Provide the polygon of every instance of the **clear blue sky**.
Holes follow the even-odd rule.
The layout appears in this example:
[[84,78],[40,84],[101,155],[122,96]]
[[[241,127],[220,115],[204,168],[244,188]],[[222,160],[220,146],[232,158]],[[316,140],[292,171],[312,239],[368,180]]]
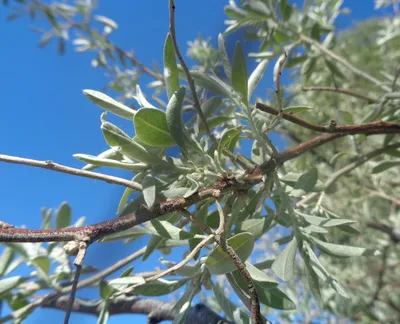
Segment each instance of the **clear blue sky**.
[[[43,50],[38,47],[38,35],[27,28],[33,24],[26,18],[6,23],[5,18],[9,12],[8,8],[0,7],[0,38],[1,42],[0,63],[0,84],[2,120],[0,153],[42,160],[50,160],[77,168],[83,165],[71,156],[76,153],[98,154],[108,148],[100,130],[100,110],[87,100],[81,92],[86,88],[99,90],[108,82],[103,70],[94,69],[90,67],[91,54],[76,54],[68,44],[66,54],[62,57],[56,53],[55,43]],[[65,200],[72,206],[74,222],[81,216],[86,216],[86,223],[94,223],[114,217],[123,188],[101,182],[18,165],[0,163],[1,193],[0,220],[19,226],[24,225],[29,228],[38,228],[41,222],[40,207],[56,208]],[[134,48],[137,59],[150,66],[153,61],[162,62],[162,50],[168,27],[168,14],[167,1],[101,1],[97,12],[115,20],[120,27],[112,35],[113,41],[126,49]],[[206,37],[211,36],[215,45],[218,33],[223,32],[225,15],[223,9],[228,0],[213,0],[191,1],[177,0],[176,22],[178,38],[182,52],[186,52],[186,41],[194,39],[200,34]],[[94,264],[102,268],[142,247],[146,241],[140,240],[127,246],[118,243],[91,247],[85,264]],[[352,9],[351,15],[339,20],[341,29],[350,26],[353,21],[376,15],[372,0],[347,0],[344,4]],[[62,321],[63,313],[55,311],[38,311],[25,323],[38,323],[51,317],[51,321],[57,323]],[[141,271],[159,265],[156,255],[148,261],[147,268],[142,266],[140,261],[135,263],[135,271]],[[95,317],[74,315],[71,322],[84,321],[95,323]],[[120,316],[110,319],[109,323],[120,323],[133,317]],[[237,35],[228,38],[228,48],[233,48]],[[267,74],[264,86],[270,86],[271,73]],[[245,44],[246,51],[255,51],[256,47]],[[128,178],[130,174],[122,172],[112,173]],[[145,317],[138,317],[139,323],[145,323]]]

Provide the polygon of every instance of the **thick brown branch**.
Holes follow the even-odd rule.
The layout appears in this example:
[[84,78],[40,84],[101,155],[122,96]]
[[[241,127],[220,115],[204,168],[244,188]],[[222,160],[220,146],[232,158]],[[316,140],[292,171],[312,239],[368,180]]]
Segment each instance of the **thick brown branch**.
[[116,184],[131,188],[136,191],[141,191],[142,189],[141,184],[121,178],[107,175],[95,172],[88,171],[74,168],[55,163],[51,161],[40,161],[31,159],[5,155],[0,155],[0,161],[3,162],[15,164],[21,164],[36,167],[47,169],[63,173],[104,181],[108,183]]
[[[174,304],[173,303],[161,301],[153,299],[147,299],[134,298],[130,299],[113,299],[109,301],[109,306],[108,310],[110,315],[127,314],[140,314],[147,315],[148,323],[157,323],[168,320],[174,320],[175,316],[173,309]],[[215,324],[221,321],[228,324],[230,323],[207,307],[206,305],[198,304],[190,309],[184,323],[191,324],[210,323]],[[102,304],[98,301],[86,301],[83,303],[77,300],[73,303],[72,311],[74,312],[98,316],[102,309]],[[64,297],[53,298],[45,303],[42,307],[46,308],[63,310],[68,299],[64,296]]]
[[[365,124],[358,125],[336,126],[335,123],[331,123],[331,125],[327,126],[322,126],[313,124],[308,122],[289,113],[282,112],[282,118],[300,126],[304,128],[312,130],[317,132],[349,135],[360,134],[377,134],[400,133],[400,123],[392,123],[379,121]],[[257,103],[255,107],[262,111],[276,116],[281,114],[279,110],[269,106],[261,103]]]
[[381,102],[377,99],[361,94],[351,90],[341,88],[325,87],[304,87],[303,85],[302,90],[305,91],[311,91],[330,92],[339,93],[343,94],[357,98],[365,100],[371,103],[377,103]]
[[139,207],[136,212],[117,218],[103,222],[78,228],[71,228],[52,230],[33,230],[12,228],[0,229],[0,242],[41,242],[64,241],[87,241],[91,243],[113,233],[119,232],[174,211],[190,206],[200,201],[214,196],[216,191],[223,192],[246,189],[262,181],[262,175],[251,176],[250,174],[247,178],[240,182],[234,179],[226,179],[215,185],[201,190],[186,198],[180,198],[155,204],[151,212],[143,206]]

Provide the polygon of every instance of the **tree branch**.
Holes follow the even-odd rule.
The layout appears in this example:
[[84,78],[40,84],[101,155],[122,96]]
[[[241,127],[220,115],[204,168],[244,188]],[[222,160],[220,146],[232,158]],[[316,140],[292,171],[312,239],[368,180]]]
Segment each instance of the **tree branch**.
[[396,244],[400,242],[400,231],[392,227],[380,222],[368,222],[367,225],[367,227],[380,231],[388,235],[391,241]]
[[83,170],[70,167],[55,163],[51,161],[40,161],[31,159],[5,155],[0,155],[0,161],[3,162],[15,164],[21,164],[41,168],[47,169],[76,176],[79,176],[99,180],[109,183],[113,184],[117,184],[126,187],[128,187],[136,191],[142,191],[142,187],[139,183],[121,178],[90,171]]
[[[384,122],[380,121],[358,125],[336,126],[336,123],[332,121],[329,126],[322,126],[313,124],[306,121],[289,113],[282,112],[282,118],[300,126],[304,128],[323,133],[329,133],[336,134],[340,133],[345,135],[364,134],[381,134],[396,133],[400,133],[400,124],[396,123]],[[281,114],[281,112],[272,107],[261,103],[257,103],[255,107],[267,113],[277,116]]]
[[343,94],[357,98],[365,100],[371,103],[377,103],[381,102],[377,99],[358,93],[351,90],[341,88],[325,87],[315,87],[317,86],[308,87],[302,86],[302,90],[306,92],[309,91],[313,91],[330,92],[339,93]]
[[[243,300],[243,304],[248,308],[252,315],[253,323],[261,324],[270,323],[261,315],[259,302],[257,293],[252,279],[244,264],[240,259],[234,250],[229,246],[221,235],[215,234],[213,238],[216,243],[221,246],[224,252],[227,253],[235,264],[243,278],[245,279],[248,285],[249,290],[249,294],[251,299],[249,302]],[[183,214],[187,218],[204,232],[212,236],[213,231],[207,226],[203,224],[193,216],[190,212],[186,210],[182,210]],[[217,207],[220,214],[220,224],[219,228],[223,228],[225,225],[225,216],[219,203],[216,200]]]
[[[135,297],[134,298],[114,299],[109,300],[109,306],[108,310],[110,315],[125,314],[140,314],[147,315],[149,323],[158,323],[162,321],[175,319],[175,315],[173,309],[174,305],[173,303],[161,301],[153,299],[143,299]],[[190,324],[210,323],[217,324],[220,320],[227,324],[231,323],[225,320],[205,305],[203,304],[198,304],[189,310],[185,323]],[[73,305],[72,310],[74,312],[98,316],[103,308],[101,304],[98,300],[80,302],[80,300],[76,300]],[[68,299],[64,296],[62,297],[54,298],[46,302],[42,307],[45,308],[63,310]]]
[[30,242],[77,241],[88,240],[88,245],[108,235],[125,230],[166,214],[192,205],[198,202],[214,196],[216,191],[220,192],[224,192],[245,190],[262,181],[262,174],[250,174],[243,180],[239,182],[235,179],[225,179],[213,186],[201,190],[186,198],[179,198],[162,202],[154,205],[151,211],[144,206],[140,206],[135,213],[130,214],[104,222],[77,228],[70,228],[51,230],[33,230],[14,228],[10,228],[0,229],[0,242]]
[[314,46],[334,60],[340,63],[351,71],[356,75],[376,85],[386,92],[391,92],[391,88],[385,85],[380,81],[367,73],[357,68],[352,64],[340,56],[331,51],[322,45],[318,42],[304,35],[300,35],[300,39],[304,42]]
[[[363,164],[369,160],[381,154],[387,150],[400,148],[400,143],[396,143],[376,150],[364,155],[359,157],[355,162],[351,163],[334,173],[325,183],[325,187],[324,191],[328,190],[340,177],[347,174],[359,166]],[[298,202],[296,203],[296,207],[303,205],[314,198],[319,194],[314,192],[308,195]]]

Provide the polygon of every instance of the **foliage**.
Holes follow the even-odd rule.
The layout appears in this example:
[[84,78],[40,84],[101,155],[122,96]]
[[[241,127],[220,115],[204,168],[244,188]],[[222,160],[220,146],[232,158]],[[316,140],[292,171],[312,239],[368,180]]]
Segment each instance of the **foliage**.
[[[304,143],[315,137],[315,132],[285,120],[284,112],[313,124],[320,125],[357,125],[380,121],[391,123],[399,122],[400,85],[399,52],[399,16],[365,21],[349,31],[339,32],[334,28],[337,17],[346,11],[340,0],[305,1],[301,9],[285,0],[260,0],[244,1],[239,5],[231,0],[224,10],[229,19],[224,35],[218,35],[218,50],[201,38],[189,44],[188,55],[197,61],[190,71],[196,85],[196,94],[188,92],[187,77],[178,63],[171,34],[166,35],[163,69],[152,70],[138,62],[135,57],[112,43],[110,37],[117,24],[107,17],[95,15],[92,2],[42,4],[36,1],[21,4],[11,19],[26,13],[36,16],[43,15],[50,24],[50,30],[36,29],[43,35],[39,43],[44,47],[53,39],[58,39],[58,49],[61,54],[70,33],[78,52],[92,51],[96,53],[91,65],[107,69],[112,78],[107,87],[121,95],[116,99],[94,90],[83,91],[89,100],[109,113],[131,120],[136,135],[132,138],[108,120],[105,112],[101,117],[101,130],[110,149],[95,156],[81,154],[76,157],[86,163],[85,170],[110,167],[133,171],[133,181],[142,184],[142,192],[138,194],[126,188],[119,205],[118,217],[124,217],[144,206],[156,216],[140,225],[106,236],[102,241],[124,240],[129,243],[142,236],[149,236],[149,242],[141,255],[144,260],[156,250],[167,251],[178,246],[187,246],[196,262],[179,266],[165,278],[130,275],[128,270],[110,281],[93,280],[99,286],[102,306],[98,321],[105,323],[108,317],[108,306],[115,294],[130,292],[143,296],[167,295],[183,287],[184,293],[174,307],[176,324],[183,321],[195,296],[211,290],[216,300],[208,304],[221,309],[227,319],[239,323],[250,323],[248,309],[236,306],[235,298],[226,298],[219,283],[223,280],[242,301],[253,299],[245,276],[226,249],[216,240],[206,242],[200,255],[196,248],[210,233],[203,228],[216,229],[223,223],[223,239],[235,252],[249,273],[266,317],[273,313],[283,320],[331,316],[365,322],[399,322],[400,295],[394,291],[399,275],[398,252],[400,208],[399,195],[399,140],[395,133],[352,133],[303,151],[297,146],[299,154],[292,156],[288,150],[280,154],[288,159],[281,161],[268,136],[271,131],[280,133],[295,144]],[[13,310],[17,322],[29,315],[28,301],[43,289],[59,290],[71,281],[74,272],[61,243],[4,243],[6,247],[0,259],[0,294]],[[181,209],[163,213],[161,201],[194,198],[204,188],[215,188],[216,184],[234,180],[248,184],[257,165],[265,172],[264,180],[194,202],[191,216]],[[232,56],[226,52],[225,37],[241,29],[245,31],[246,38],[259,44],[259,51],[247,55],[258,63],[253,71],[248,70],[245,50],[238,41]],[[56,214],[54,227],[51,210],[43,210],[42,229],[82,226],[82,219],[71,225],[71,209],[64,202]],[[266,99],[255,99],[256,89],[263,78],[273,79],[275,91]],[[23,262],[35,268],[35,276],[28,278],[10,276]],[[201,109],[213,134],[208,134],[201,118],[194,113],[194,96],[201,98]],[[139,84],[143,72],[155,78],[148,86],[154,91],[143,93]],[[282,111],[276,116],[269,115],[256,108],[256,100]],[[284,62],[283,74],[292,76],[291,83],[279,84]],[[251,142],[251,155],[245,157],[239,153]],[[224,207],[223,214],[215,209],[215,197]],[[169,147],[179,148],[179,157],[170,155]],[[266,168],[275,159],[285,166]],[[263,75],[274,62],[273,76]],[[175,267],[174,263],[162,260],[166,268]],[[383,1],[377,1],[377,8],[388,4]],[[91,272],[91,267],[84,267],[82,271]],[[161,99],[166,93],[167,103]]]

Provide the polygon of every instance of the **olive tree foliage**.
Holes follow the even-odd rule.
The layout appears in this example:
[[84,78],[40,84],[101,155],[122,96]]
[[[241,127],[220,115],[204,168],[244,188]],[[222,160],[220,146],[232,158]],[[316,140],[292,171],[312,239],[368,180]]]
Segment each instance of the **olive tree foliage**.
[[[229,1],[225,8],[227,28],[218,38],[218,49],[202,38],[189,43],[188,55],[197,62],[188,75],[175,43],[180,31],[167,33],[161,66],[146,67],[132,53],[112,43],[112,32],[119,26],[112,19],[97,14],[95,1],[55,2],[50,5],[34,0],[9,2],[12,12],[10,20],[25,14],[42,21],[33,29],[41,34],[40,47],[56,39],[59,53],[64,54],[66,41],[72,41],[77,52],[93,52],[92,67],[105,69],[109,78],[108,93],[85,89],[84,96],[106,111],[101,114],[101,131],[110,147],[108,151],[74,155],[86,165],[78,175],[93,177],[106,167],[132,171],[132,181],[112,180],[127,186],[116,213],[120,220],[85,228],[80,220],[71,224],[71,213],[68,204],[62,204],[53,217],[51,210],[43,210],[42,228],[53,234],[52,239],[41,239],[32,230],[17,242],[8,235],[19,231],[6,223],[0,231],[0,238],[6,247],[0,259],[0,296],[14,311],[0,321],[21,321],[37,307],[63,308],[73,290],[72,280],[77,271],[70,265],[67,246],[57,241],[77,241],[76,237],[66,227],[89,233],[84,250],[95,241],[107,242],[121,240],[130,243],[143,236],[150,236],[147,246],[115,264],[79,282],[77,288],[99,286],[100,301],[74,301],[74,310],[97,315],[101,324],[114,314],[132,311],[138,296],[145,298],[171,294],[180,289],[182,297],[175,303],[162,305],[167,311],[157,314],[141,309],[152,324],[165,318],[180,323],[197,312],[191,304],[196,296],[205,297],[209,307],[235,323],[263,322],[271,315],[289,321],[299,317],[309,323],[313,317],[338,318],[368,322],[398,322],[400,318],[400,295],[396,290],[399,275],[400,181],[399,105],[400,93],[399,30],[400,18],[396,16],[362,22],[350,30],[339,32],[335,27],[336,17],[347,12],[341,0],[307,0],[299,7],[286,0]],[[165,270],[136,275],[128,265],[140,257],[145,261],[156,250],[167,254],[180,245],[188,249],[179,264],[160,259]],[[246,54],[238,41],[233,54],[226,52],[225,38],[243,28],[248,41],[259,43],[259,52]],[[108,113],[133,121],[134,138],[107,120]],[[269,138],[273,131],[289,140],[291,147],[279,153]],[[271,87],[262,98],[255,98],[255,91],[262,78],[271,78]],[[64,172],[63,166],[20,161],[2,155],[1,160],[28,164]],[[36,269],[33,276],[23,277],[12,274],[23,262]],[[376,8],[392,5],[397,14],[397,1],[376,1]],[[252,72],[246,68],[246,56],[258,63]],[[148,84],[140,83],[143,73],[154,79]],[[179,157],[169,155],[170,147],[179,147]],[[251,155],[242,155],[245,145],[251,145]],[[264,74],[268,66],[273,66],[273,74]],[[80,272],[93,270],[86,264]],[[71,236],[56,239],[61,232]],[[43,296],[44,289],[55,291]],[[126,219],[132,226],[121,225]],[[230,286],[224,290],[221,282]]]

